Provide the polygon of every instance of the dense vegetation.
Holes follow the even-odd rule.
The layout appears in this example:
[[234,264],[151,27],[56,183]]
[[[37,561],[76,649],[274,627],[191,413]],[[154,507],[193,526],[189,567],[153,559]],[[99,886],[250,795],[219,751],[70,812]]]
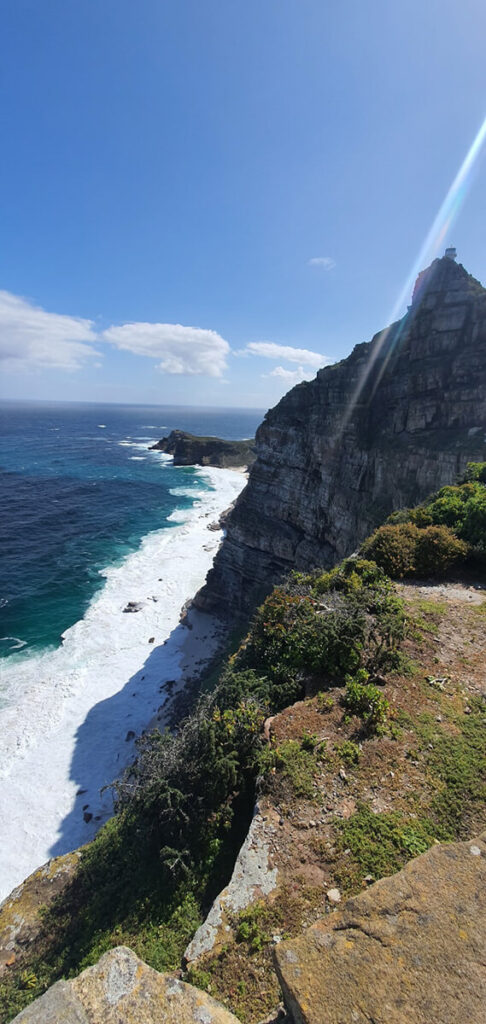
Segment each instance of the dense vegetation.
[[[83,854],[78,874],[59,900],[45,912],[42,937],[26,961],[29,967],[0,984],[1,1019],[6,1021],[60,976],[68,976],[95,962],[108,947],[125,943],[158,970],[177,968],[184,949],[215,896],[229,876],[252,812],[256,777],[273,769],[287,779],[298,796],[311,797],[313,774],[325,750],[311,735],[289,741],[274,751],[263,743],[262,729],[265,719],[303,697],[318,693],[324,709],[326,689],[342,687],[342,714],[357,717],[359,739],[379,734],[387,723],[388,703],[380,688],[385,674],[400,666],[400,649],[408,627],[403,607],[389,576],[442,572],[454,562],[486,553],[486,464],[469,468],[466,482],[444,489],[416,509],[399,512],[363,546],[362,557],[348,559],[329,572],[293,573],[285,583],[275,588],[255,615],[247,637],[228,661],[213,690],[200,696],[190,716],[172,732],[154,732],[140,738],[137,760],[115,785],[116,813]],[[413,830],[396,815],[382,820],[363,806],[342,830],[343,843],[365,867],[371,863],[370,844],[381,850],[390,869],[428,846],[437,832],[428,819]],[[430,740],[432,770],[453,780],[441,791],[442,807],[435,810],[451,823],[446,837],[457,835],[458,804],[476,785],[479,732],[462,740],[462,732],[451,755]],[[344,764],[357,766],[361,752],[356,742],[346,739],[341,753]]]
[[443,574],[454,566],[462,563],[482,561],[486,558],[486,463],[470,463],[463,481],[458,485],[444,487],[424,503],[413,509],[404,509],[392,514],[387,523],[378,529],[362,546],[362,554],[377,563],[391,578],[398,578],[415,576],[424,577]]

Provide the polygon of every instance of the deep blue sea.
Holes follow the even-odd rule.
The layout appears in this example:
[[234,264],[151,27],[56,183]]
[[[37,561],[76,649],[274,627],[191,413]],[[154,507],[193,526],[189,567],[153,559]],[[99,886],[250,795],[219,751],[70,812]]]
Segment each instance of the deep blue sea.
[[[177,469],[147,451],[150,444],[177,428],[194,433],[233,439],[252,437],[264,413],[258,410],[215,410],[179,407],[0,402],[0,657],[7,658],[59,646],[63,632],[82,617],[95,594],[104,582],[99,570],[118,563],[128,554],[136,550],[146,535],[165,526],[167,517],[177,508],[189,507],[195,499],[181,493],[181,473],[189,485],[196,472],[191,468]],[[199,489],[210,486],[198,480]]]

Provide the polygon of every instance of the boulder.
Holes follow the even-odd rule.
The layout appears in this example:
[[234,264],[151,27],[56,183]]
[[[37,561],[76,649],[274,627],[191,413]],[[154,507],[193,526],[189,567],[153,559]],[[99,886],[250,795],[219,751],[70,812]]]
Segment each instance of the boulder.
[[396,875],[382,879],[337,911],[318,921],[300,937],[280,944],[275,951],[276,965],[286,1005],[295,1024],[461,1024],[465,1021],[478,1024],[485,1019],[486,995],[486,832],[478,839],[470,842],[435,846],[411,862]]
[[14,1024],[212,1024],[238,1024],[236,1018],[208,995],[170,975],[161,974],[146,965],[127,947],[118,947],[103,955],[97,965],[87,969],[71,981],[59,981],[16,1017]]

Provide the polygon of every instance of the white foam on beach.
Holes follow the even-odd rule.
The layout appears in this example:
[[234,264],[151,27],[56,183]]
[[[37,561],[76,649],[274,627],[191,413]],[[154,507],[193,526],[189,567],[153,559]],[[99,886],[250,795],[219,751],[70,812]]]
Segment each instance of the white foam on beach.
[[[168,696],[163,683],[181,679],[183,658],[187,663],[189,643],[193,665],[212,656],[218,641],[218,622],[203,613],[191,612],[192,630],[178,624],[182,605],[201,587],[223,534],[206,529],[236,497],[246,482],[244,476],[229,470],[207,469],[198,471],[216,490],[199,492],[196,507],[171,514],[170,519],[175,525],[148,535],[138,551],[128,556],[120,566],[104,570],[105,585],[90,605],[83,619],[65,632],[62,647],[15,663],[2,663],[2,696],[9,702],[0,711],[0,899],[51,856],[73,849],[92,838],[99,826],[113,811],[110,791],[100,795],[100,789],[111,782],[134,757],[133,734],[140,734]],[[130,601],[139,604],[141,610],[126,614],[123,610]],[[83,814],[94,816],[86,823]]]

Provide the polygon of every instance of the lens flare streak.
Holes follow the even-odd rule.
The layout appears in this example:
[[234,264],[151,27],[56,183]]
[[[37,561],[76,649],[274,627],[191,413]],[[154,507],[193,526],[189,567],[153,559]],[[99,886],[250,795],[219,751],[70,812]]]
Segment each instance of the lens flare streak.
[[[370,374],[381,354],[395,322],[408,299],[420,270],[434,259],[441,248],[463,204],[471,183],[473,170],[482,150],[486,137],[486,117],[485,117],[444,199],[392,310],[389,322],[392,326],[383,331],[363,372],[348,405],[341,422],[338,441],[341,437],[359,401]],[[372,393],[374,393],[384,373],[391,354],[398,344],[406,322],[406,315],[398,325],[389,351],[384,359]]]

